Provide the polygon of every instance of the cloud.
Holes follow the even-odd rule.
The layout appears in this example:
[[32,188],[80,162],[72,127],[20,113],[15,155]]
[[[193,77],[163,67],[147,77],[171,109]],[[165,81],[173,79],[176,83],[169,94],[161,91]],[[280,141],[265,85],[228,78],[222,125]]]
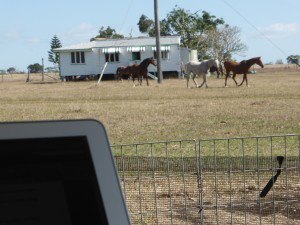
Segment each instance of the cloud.
[[269,38],[282,39],[284,39],[293,36],[297,34],[300,34],[300,24],[294,23],[285,23],[287,24],[281,23],[276,23],[269,26],[263,27],[258,27],[259,32],[265,36]]
[[90,38],[96,36],[98,30],[97,29],[94,25],[86,23],[82,23],[77,26],[69,30],[65,33],[62,35],[65,40],[64,43],[71,44],[76,44],[84,42],[89,42]]
[[16,40],[20,38],[21,38],[22,34],[23,33],[18,30],[11,29],[13,30],[9,30],[3,33],[5,34],[3,34],[4,38],[5,38],[9,40]]
[[38,38],[33,37],[35,38],[30,38],[26,41],[29,43],[34,44],[39,43],[42,41]]

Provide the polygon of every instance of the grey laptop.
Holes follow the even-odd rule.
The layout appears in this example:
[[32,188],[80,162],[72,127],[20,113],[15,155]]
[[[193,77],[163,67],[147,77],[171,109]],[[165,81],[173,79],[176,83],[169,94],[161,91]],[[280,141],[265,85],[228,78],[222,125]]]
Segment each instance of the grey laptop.
[[107,225],[125,225],[130,224],[128,213],[121,189],[118,177],[106,132],[102,124],[94,120],[79,120],[77,121],[54,121],[32,122],[0,123],[0,225]]

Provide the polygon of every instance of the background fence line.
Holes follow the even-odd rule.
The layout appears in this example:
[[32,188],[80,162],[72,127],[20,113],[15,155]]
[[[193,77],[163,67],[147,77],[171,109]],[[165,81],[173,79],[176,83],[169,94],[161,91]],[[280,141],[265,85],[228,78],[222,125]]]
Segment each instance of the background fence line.
[[[300,134],[287,135],[260,137],[200,140],[187,140],[112,146],[124,194],[133,224],[300,224]],[[268,182],[275,183],[265,197],[260,197],[262,191]],[[277,156],[284,156],[281,169]]]

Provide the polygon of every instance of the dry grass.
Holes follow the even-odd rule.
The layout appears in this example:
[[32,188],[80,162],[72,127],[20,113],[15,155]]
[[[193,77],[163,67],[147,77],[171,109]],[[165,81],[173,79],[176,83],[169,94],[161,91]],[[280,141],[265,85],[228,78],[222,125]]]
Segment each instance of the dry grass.
[[276,185],[266,198],[260,198],[258,197],[264,184],[270,179],[270,175],[266,174],[260,174],[260,185],[258,185],[256,173],[247,173],[244,186],[244,179],[242,174],[234,174],[229,182],[228,178],[228,174],[220,171],[217,175],[218,182],[215,184],[214,173],[202,173],[202,195],[199,196],[199,191],[197,185],[197,177],[193,174],[186,173],[184,178],[179,174],[174,174],[170,176],[165,176],[159,173],[151,174],[142,173],[138,178],[134,176],[126,176],[126,200],[133,224],[201,224],[200,219],[199,202],[203,208],[203,219],[204,224],[261,224],[273,224],[274,218],[277,224],[282,224],[288,222],[291,224],[299,224],[300,218],[299,209],[299,193],[300,187],[297,182],[299,177],[297,172],[290,172],[289,177],[289,202],[285,201],[286,186],[283,173]]
[[[235,87],[232,80],[229,81],[230,88],[224,88],[224,80],[213,77],[208,78],[209,89],[186,88],[186,81],[179,79],[165,80],[162,85],[158,85],[155,81],[151,81],[150,86],[133,87],[131,82],[104,81],[97,87],[95,82],[73,82],[63,83],[47,78],[46,82],[40,83],[41,76],[31,76],[32,82],[26,84],[24,75],[12,76],[5,76],[0,86],[0,121],[92,118],[99,120],[105,124],[112,144],[185,139],[196,139],[245,136],[259,136],[294,133],[300,133],[300,72],[294,71],[276,71],[276,73],[266,72],[248,76],[251,87]],[[199,224],[199,196],[197,184],[197,178],[193,172],[186,172],[183,177],[179,173],[168,176],[161,173],[149,173],[142,171],[132,171],[133,175],[120,173],[123,187],[126,180],[126,197],[132,221],[144,221],[140,224],[170,224],[171,217],[173,224]],[[218,180],[222,185],[215,189],[214,176],[209,172],[203,175],[203,188],[204,192],[203,203],[205,207],[204,224],[214,224],[216,219],[223,219],[219,223],[229,223],[232,216],[234,224],[244,224],[245,218],[248,224],[258,224],[260,219],[265,224],[271,224],[275,215],[276,223],[287,221],[285,205],[276,204],[276,208],[271,204],[264,203],[262,213],[257,202],[257,197],[262,187],[270,178],[270,171],[260,176],[261,185],[257,184],[257,174],[252,175],[247,173],[245,186],[241,188],[240,185],[245,178],[235,174],[232,179],[232,188],[229,187],[228,176],[223,172],[217,172]],[[289,197],[299,200],[298,170],[295,175],[289,172]],[[299,201],[288,206],[289,214],[289,224],[299,224]],[[276,192],[272,192],[274,201],[283,202],[282,196],[276,195],[284,192],[286,185],[283,178],[288,176],[282,175],[276,184]],[[218,218],[214,206],[217,197],[219,207]],[[240,206],[244,201],[245,195],[247,200],[247,214],[245,214],[245,206]],[[230,196],[234,207],[228,207]],[[273,152],[282,148],[274,146]],[[254,150],[249,150],[249,154],[256,154]],[[248,141],[244,143],[247,149]]]
[[40,83],[40,77],[31,76],[32,82],[25,83],[25,75],[11,76],[6,75],[0,85],[1,96],[0,101],[0,121],[66,119],[92,118],[102,121],[106,127],[112,144],[130,143],[167,140],[190,139],[269,135],[295,133],[300,133],[300,72],[261,73],[249,76],[249,86],[236,87],[231,79],[228,82],[230,88],[224,88],[224,79],[217,79],[213,76],[208,79],[209,89],[186,88],[186,81],[181,79],[164,80],[163,84],[159,85],[155,81],[151,81],[149,86],[140,86],[133,88],[132,82],[103,81],[100,85],[96,87],[96,81],[74,82],[63,82],[55,81],[48,77],[44,83]]

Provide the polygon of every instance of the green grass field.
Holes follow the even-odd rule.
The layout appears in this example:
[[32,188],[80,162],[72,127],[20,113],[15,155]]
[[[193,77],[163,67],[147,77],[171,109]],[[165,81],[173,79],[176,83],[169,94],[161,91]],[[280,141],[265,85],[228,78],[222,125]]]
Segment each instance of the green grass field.
[[[125,144],[174,140],[241,137],[260,136],[296,133],[300,133],[300,72],[288,71],[260,73],[248,77],[250,87],[236,87],[230,78],[228,82],[230,88],[224,88],[224,79],[217,79],[213,76],[207,79],[209,88],[198,89],[194,88],[186,89],[186,79],[168,79],[159,84],[152,80],[149,87],[145,86],[133,87],[132,82],[103,81],[96,87],[96,81],[72,82],[59,82],[47,77],[44,83],[40,82],[41,76],[31,76],[32,82],[25,83],[25,75],[5,76],[0,85],[0,121],[12,121],[91,118],[102,121],[106,127],[112,144]],[[241,82],[241,76],[238,76],[238,81]]]

